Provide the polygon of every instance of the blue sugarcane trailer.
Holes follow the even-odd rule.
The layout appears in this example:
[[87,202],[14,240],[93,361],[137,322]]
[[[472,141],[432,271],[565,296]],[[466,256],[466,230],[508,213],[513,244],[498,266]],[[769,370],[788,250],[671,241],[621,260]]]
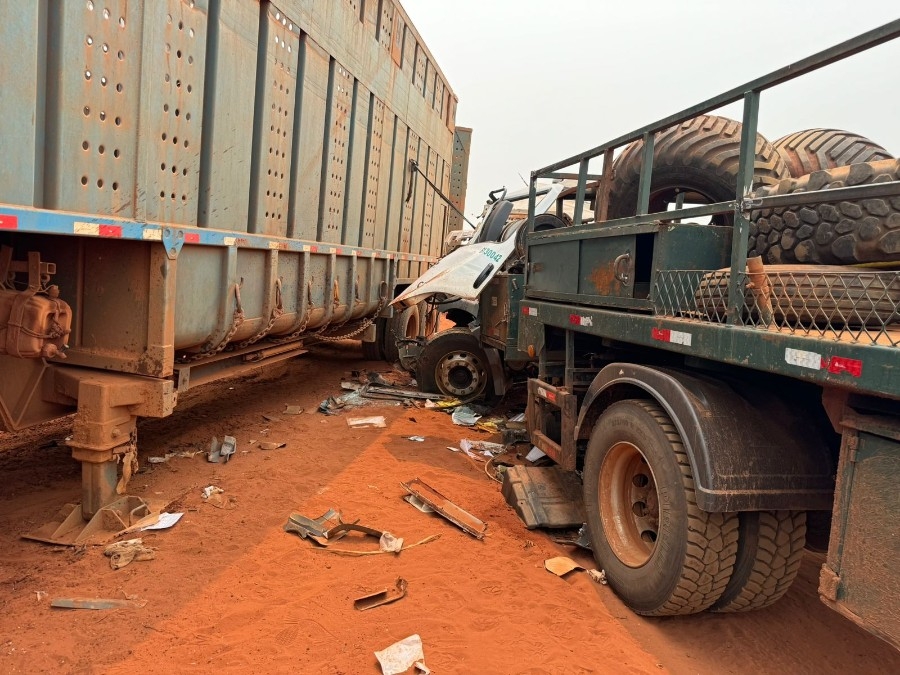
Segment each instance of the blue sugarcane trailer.
[[[588,530],[595,558],[612,587],[636,613],[675,616],[706,610],[733,612],[766,607],[783,595],[795,577],[806,545],[828,550],[818,587],[823,602],[898,647],[900,642],[900,276],[900,163],[882,152],[849,166],[822,165],[792,176],[756,130],[760,97],[765,90],[900,36],[900,22],[896,21],[597,147],[531,173],[532,192],[541,178],[577,179],[573,226],[529,234],[523,274],[497,275],[488,303],[482,293],[482,344],[537,359],[538,374],[527,381],[527,420],[531,441],[561,467],[581,474]],[[734,102],[743,102],[742,124],[706,114]],[[724,196],[707,178],[730,172],[732,185]],[[704,216],[710,223],[687,222]]]
[[38,536],[55,542],[83,539],[83,519],[123,528],[147,512],[144,504],[127,496],[127,479],[136,466],[136,418],[168,416],[186,389],[303,353],[304,340],[362,336],[370,356],[391,313],[389,300],[440,255],[445,234],[458,227],[465,188],[470,130],[455,127],[456,95],[398,1],[390,0],[163,0],[24,0],[0,4],[0,71],[3,85],[0,147],[0,430],[16,431],[75,412],[71,448],[83,467],[83,503]]

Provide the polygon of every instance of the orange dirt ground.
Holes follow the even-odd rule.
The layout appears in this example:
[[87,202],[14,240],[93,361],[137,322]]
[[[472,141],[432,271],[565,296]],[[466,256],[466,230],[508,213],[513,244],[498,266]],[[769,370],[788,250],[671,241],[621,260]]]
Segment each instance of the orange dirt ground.
[[[545,558],[567,554],[592,567],[590,558],[553,543],[544,532],[526,530],[479,464],[446,448],[475,433],[453,425],[447,413],[388,405],[367,407],[329,418],[315,411],[320,400],[339,393],[340,376],[354,368],[389,370],[386,364],[360,362],[358,342],[318,346],[310,355],[263,374],[190,392],[169,419],[142,421],[139,433],[142,471],[132,480],[130,492],[186,512],[172,530],[143,534],[144,543],[157,549],[156,559],[112,571],[99,546],[73,550],[26,541],[18,537],[48,521],[63,503],[80,500],[80,469],[65,447],[51,445],[69,432],[66,420],[19,435],[0,433],[0,673],[126,673],[223,672],[380,673],[373,652],[416,632],[422,636],[426,662],[434,673],[900,673],[900,654],[823,606],[815,595],[820,556],[808,555],[800,577],[785,599],[770,609],[745,615],[711,615],[651,621],[630,613],[610,591],[578,571],[561,580],[542,569]],[[358,557],[336,556],[281,530],[292,510],[316,517],[331,507],[339,508],[347,518],[391,532],[411,543],[439,534],[438,540],[401,553]],[[400,482],[419,477],[489,524],[489,536],[481,543],[435,515],[422,514],[403,501]],[[210,465],[203,454],[150,466],[145,457],[176,450],[205,448],[211,436],[236,435],[239,449],[230,464]],[[147,602],[142,608],[99,611],[50,609],[51,598],[73,596],[124,598],[127,594]],[[399,575],[409,582],[407,598],[363,613],[352,609],[353,598],[391,585]],[[384,414],[387,429],[350,429],[345,417]],[[199,493],[209,483],[225,488],[226,509],[204,504]],[[283,449],[262,451],[249,440],[285,441]],[[305,408],[299,417],[281,414],[287,404]],[[354,539],[347,547],[372,548],[371,544]],[[405,440],[406,435],[426,436],[424,444]],[[265,422],[263,414],[279,415],[281,421]]]

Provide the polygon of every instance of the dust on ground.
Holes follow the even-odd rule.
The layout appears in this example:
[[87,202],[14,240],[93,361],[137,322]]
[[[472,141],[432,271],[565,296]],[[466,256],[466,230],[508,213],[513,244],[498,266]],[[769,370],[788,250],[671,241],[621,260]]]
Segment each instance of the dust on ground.
[[[318,346],[311,355],[253,377],[212,385],[187,394],[169,419],[142,421],[138,434],[143,471],[133,479],[130,492],[186,513],[172,530],[142,534],[145,544],[157,549],[155,559],[113,571],[99,546],[75,549],[38,544],[18,538],[49,520],[63,504],[80,500],[80,467],[60,441],[71,423],[66,419],[23,434],[0,434],[0,671],[86,673],[250,672],[379,673],[373,652],[416,632],[422,637],[427,665],[436,673],[617,673],[900,672],[900,654],[820,604],[815,591],[822,556],[808,555],[799,578],[783,600],[768,610],[742,615],[646,619],[630,613],[609,590],[577,572],[560,579],[543,570],[544,559],[567,554],[592,567],[590,557],[554,543],[544,532],[526,530],[478,462],[447,449],[473,433],[453,425],[447,413],[386,404],[329,417],[315,412],[320,401],[339,392],[342,375],[353,369],[388,370],[387,364],[360,361],[358,342]],[[438,539],[401,553],[355,557],[336,556],[281,530],[291,511],[315,517],[334,506],[348,519],[389,531],[411,543],[439,534]],[[488,536],[481,542],[433,514],[421,514],[404,501],[400,482],[419,477],[489,524]],[[229,464],[209,464],[203,454],[152,465],[145,458],[174,451],[206,448],[211,436],[235,435],[238,450]],[[143,608],[100,611],[50,609],[52,597],[140,598]],[[398,576],[409,581],[407,598],[363,613],[352,609],[353,598],[393,585]],[[387,428],[351,429],[347,415],[385,415]],[[207,484],[224,488],[222,509],[203,502],[200,493]],[[285,448],[265,451],[251,440],[285,442]],[[301,415],[281,414],[287,404],[305,408]],[[355,538],[346,547],[372,548]],[[425,443],[407,441],[409,435],[425,436]]]

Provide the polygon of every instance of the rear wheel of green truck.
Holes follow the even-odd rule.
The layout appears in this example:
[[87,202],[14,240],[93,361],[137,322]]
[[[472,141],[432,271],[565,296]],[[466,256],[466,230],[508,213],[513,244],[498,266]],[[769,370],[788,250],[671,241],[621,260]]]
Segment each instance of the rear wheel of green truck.
[[761,609],[774,603],[786,593],[799,571],[806,538],[806,511],[763,511],[741,513],[737,558],[732,576],[723,594],[711,608],[715,612],[740,612]]
[[415,371],[417,383],[423,391],[437,393],[464,401],[488,397],[492,394],[492,381],[490,367],[483,349],[477,337],[467,329],[454,328],[439,332],[428,340]]
[[641,615],[662,616],[688,614],[705,610],[719,599],[731,576],[736,557],[739,525],[737,514],[703,512],[696,504],[691,468],[679,435],[671,420],[657,403],[644,400],[625,400],[613,404],[602,414],[593,431],[588,445],[584,468],[584,498],[590,535],[597,564],[605,571],[609,585],[633,611]]

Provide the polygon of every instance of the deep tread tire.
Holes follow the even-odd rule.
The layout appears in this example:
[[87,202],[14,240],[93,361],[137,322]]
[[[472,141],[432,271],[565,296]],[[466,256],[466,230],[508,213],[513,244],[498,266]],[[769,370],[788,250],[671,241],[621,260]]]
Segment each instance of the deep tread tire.
[[[479,340],[470,330],[463,328],[453,328],[434,334],[426,343],[424,351],[415,368],[415,375],[419,388],[423,391],[458,398],[464,402],[481,398],[490,399],[493,394],[492,377],[489,363]],[[465,383],[464,378],[471,377],[474,385],[471,391],[462,395],[448,386],[446,380],[449,374],[456,383]],[[461,364],[456,374],[450,374],[442,367],[454,359]],[[472,371],[468,371],[468,366],[472,366]],[[462,379],[456,378],[458,374]]]
[[[703,115],[656,134],[654,146],[654,166],[650,194],[650,213],[667,210],[668,203],[673,202],[678,191],[685,192],[687,203],[711,203],[735,199],[739,163],[741,123],[727,118],[709,115]],[[643,141],[636,141],[628,146],[613,164],[614,176],[608,212],[609,219],[633,216],[636,212],[643,146]],[[756,145],[756,159],[753,186],[772,185],[789,176],[788,170],[780,156],[766,139],[758,133]],[[731,223],[733,219],[730,215],[715,216],[715,223]]]
[[864,137],[854,133],[840,130],[816,128],[800,131],[784,136],[772,144],[785,163],[792,177],[796,178],[820,170],[826,170],[848,165],[891,159],[892,155],[883,147]]
[[[751,212],[750,238],[748,244],[750,255],[761,255],[766,263],[842,264],[891,262],[900,261],[900,197],[840,202],[756,210]],[[815,172],[799,178],[785,180],[776,186],[756,190],[754,197],[822,190],[900,180],[900,160],[884,160]]]
[[785,594],[796,577],[799,570],[806,538],[806,511],[764,511],[741,513],[737,559],[732,576],[722,596],[710,609],[717,612],[739,612],[757,610],[773,604]]
[[[738,539],[738,515],[733,513],[706,513],[697,507],[691,467],[679,435],[671,420],[657,403],[644,400],[626,400],[615,403],[604,412],[592,431],[584,465],[584,496],[589,530],[596,562],[606,573],[609,584],[630,608],[638,614],[654,616],[684,615],[703,611],[717,601],[727,586],[736,558]],[[663,489],[666,497],[659,500],[659,528],[654,547],[644,564],[629,566],[615,553],[604,528],[599,491],[604,461],[617,444],[632,444],[641,451],[653,475],[657,491]],[[612,517],[631,518],[631,510]]]
[[374,361],[383,360],[384,356],[382,343],[376,336],[376,340],[372,342],[362,341],[362,355],[365,360]]
[[402,312],[395,313],[393,317],[387,320],[383,346],[384,359],[391,364],[399,361],[399,348],[396,341],[410,337],[414,337],[418,330],[420,305],[405,308]]

